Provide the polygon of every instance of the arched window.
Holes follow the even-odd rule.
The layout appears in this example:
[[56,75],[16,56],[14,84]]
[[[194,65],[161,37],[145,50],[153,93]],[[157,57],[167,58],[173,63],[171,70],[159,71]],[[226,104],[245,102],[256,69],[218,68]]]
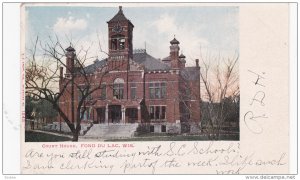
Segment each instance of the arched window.
[[116,36],[112,36],[111,41],[111,49],[114,50],[121,50],[125,49],[125,36],[121,35],[114,35]]
[[113,96],[117,99],[123,99],[124,89],[124,80],[120,78],[118,78],[114,80],[113,87]]

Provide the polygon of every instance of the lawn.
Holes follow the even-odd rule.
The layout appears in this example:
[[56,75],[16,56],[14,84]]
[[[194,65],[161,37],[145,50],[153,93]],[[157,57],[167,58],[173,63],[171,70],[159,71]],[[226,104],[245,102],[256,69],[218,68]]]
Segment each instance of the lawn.
[[[112,141],[116,142],[127,141],[212,141],[205,135],[174,135],[166,134],[162,135],[162,134],[149,133],[129,138],[110,139],[106,139],[105,141],[112,142]],[[71,141],[71,138],[62,136],[59,136],[51,134],[39,132],[30,131],[26,131],[25,134],[25,142],[56,142],[67,141]],[[221,135],[219,141],[238,141],[239,139],[239,135],[237,134],[231,134],[229,135]],[[95,139],[91,139],[91,141],[95,141]]]
[[30,131],[26,131],[25,134],[25,142],[52,142],[67,141],[71,141],[71,138],[49,134],[38,132]]
[[[201,135],[169,135],[163,136],[159,135],[147,134],[148,135],[138,136],[130,138],[115,139],[105,140],[106,141],[210,141],[212,140],[207,137],[209,136]],[[239,141],[239,135],[236,135],[232,134],[230,135],[221,135],[219,140],[217,141]]]

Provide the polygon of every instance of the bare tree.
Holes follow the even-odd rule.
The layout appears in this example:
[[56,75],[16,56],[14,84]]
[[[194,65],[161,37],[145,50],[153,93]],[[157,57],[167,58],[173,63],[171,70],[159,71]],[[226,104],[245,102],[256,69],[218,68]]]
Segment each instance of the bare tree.
[[[200,72],[202,87],[202,104],[206,104],[205,112],[206,116],[205,118],[208,122],[207,131],[211,139],[219,139],[221,129],[224,123],[230,112],[227,107],[228,98],[236,101],[236,98],[239,98],[239,85],[238,64],[239,56],[235,55],[234,57],[225,59],[219,56],[213,57],[207,53],[205,57],[201,54],[200,58],[202,62],[201,69],[201,74]],[[204,110],[204,108],[201,109]]]
[[[101,83],[103,78],[108,74],[108,69],[105,64],[97,69],[98,73],[96,75],[86,71],[85,64],[88,61],[97,57],[89,56],[90,51],[90,46],[85,48],[84,47],[80,47],[77,52],[73,49],[71,41],[69,48],[65,49],[57,36],[54,40],[49,37],[49,42],[43,43],[36,39],[33,49],[28,49],[25,72],[25,78],[26,94],[33,96],[38,99],[44,99],[51,103],[53,107],[59,114],[71,130],[73,137],[72,141],[78,141],[78,137],[81,129],[81,121],[87,108],[87,105],[93,105],[96,101],[90,98],[92,94],[103,87]],[[71,109],[72,116],[70,118],[59,104],[59,101],[65,98],[69,98],[70,99],[68,95],[71,95]],[[62,75],[62,68],[65,68],[67,72],[69,72],[68,76],[64,77]],[[73,58],[71,66],[66,64],[66,58]],[[81,98],[75,101],[75,90],[78,92]],[[37,56],[37,52],[41,52],[41,56]]]

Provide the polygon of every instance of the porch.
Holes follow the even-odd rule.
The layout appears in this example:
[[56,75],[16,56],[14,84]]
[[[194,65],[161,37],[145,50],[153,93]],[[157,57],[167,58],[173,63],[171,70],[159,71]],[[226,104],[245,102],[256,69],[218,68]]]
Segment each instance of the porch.
[[141,107],[139,106],[135,107],[129,106],[127,107],[123,105],[107,105],[103,107],[97,107],[93,108],[93,123],[96,124],[119,124],[136,123],[140,123],[142,118],[141,117]]

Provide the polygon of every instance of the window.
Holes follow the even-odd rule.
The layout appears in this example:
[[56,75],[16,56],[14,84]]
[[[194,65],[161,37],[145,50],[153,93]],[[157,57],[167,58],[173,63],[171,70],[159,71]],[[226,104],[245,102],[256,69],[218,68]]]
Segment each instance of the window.
[[150,119],[153,120],[162,120],[166,119],[166,106],[150,106]]
[[115,79],[113,86],[113,96],[117,99],[123,99],[124,89],[124,80],[120,78],[116,78],[118,79]]
[[160,106],[156,106],[155,109],[155,119],[160,119]]
[[111,49],[114,50],[121,50],[125,49],[125,41],[126,41],[124,36],[122,35],[115,35],[117,36],[112,36],[111,41]]
[[84,120],[88,120],[92,118],[91,116],[92,108],[91,107],[87,107],[84,112],[82,116],[82,110],[83,112],[84,108],[81,108],[80,113],[81,119]]
[[111,44],[111,49],[113,50],[117,50],[117,39],[112,39]]
[[154,132],[154,126],[152,124],[150,127],[150,132]]
[[150,119],[155,119],[154,116],[154,106],[150,106]]
[[155,99],[155,90],[154,85],[155,84],[151,83],[149,85],[150,99]]
[[119,41],[119,48],[120,50],[125,49],[125,38],[120,38]]
[[151,82],[150,81],[149,86],[150,99],[159,99],[166,98],[166,83],[164,82]]
[[126,111],[126,116],[127,116],[129,121],[127,122],[131,123],[134,123],[138,118],[138,109],[136,108],[127,108]]
[[166,96],[166,84],[167,83],[163,82],[161,84],[161,98],[165,98]]
[[191,99],[191,90],[188,88],[187,87],[185,91],[186,97],[186,99]]
[[136,95],[136,84],[134,83],[132,83],[130,89],[131,99],[136,99],[137,98]]
[[161,114],[160,119],[165,119],[166,117],[166,108],[167,107],[163,106],[161,108]]
[[166,132],[166,125],[162,125],[161,128],[161,132]]
[[105,98],[106,100],[106,84],[102,84],[101,87],[101,92],[100,99],[104,100]]

